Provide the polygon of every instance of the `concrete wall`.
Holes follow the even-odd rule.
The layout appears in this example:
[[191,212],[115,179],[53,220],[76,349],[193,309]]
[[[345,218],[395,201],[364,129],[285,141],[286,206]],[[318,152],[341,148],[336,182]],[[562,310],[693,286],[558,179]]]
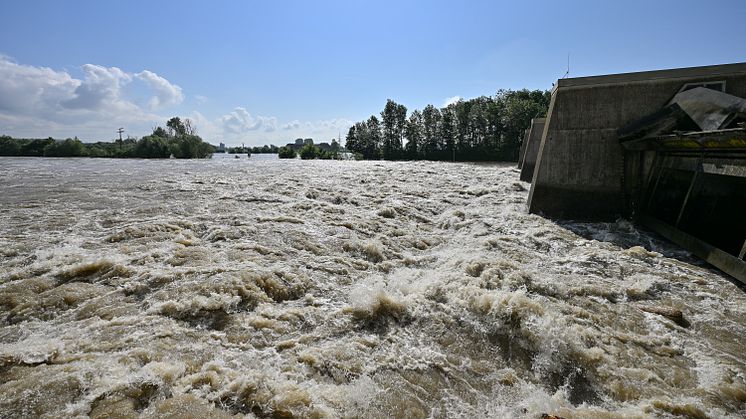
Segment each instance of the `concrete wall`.
[[527,139],[523,157],[523,162],[521,169],[520,180],[531,183],[533,175],[540,144],[544,129],[546,118],[533,118],[526,138]]
[[530,127],[524,131],[524,135],[522,140],[521,145],[519,152],[518,169],[522,169],[524,155],[526,146],[528,142],[528,137],[530,129]]
[[538,152],[528,204],[530,213],[541,213],[549,217],[597,220],[611,220],[626,215],[625,193],[637,179],[625,179],[625,158],[615,130],[628,123],[663,108],[686,83],[722,80],[726,82],[726,93],[746,98],[746,63],[733,64],[558,80],[552,98],[544,131]]

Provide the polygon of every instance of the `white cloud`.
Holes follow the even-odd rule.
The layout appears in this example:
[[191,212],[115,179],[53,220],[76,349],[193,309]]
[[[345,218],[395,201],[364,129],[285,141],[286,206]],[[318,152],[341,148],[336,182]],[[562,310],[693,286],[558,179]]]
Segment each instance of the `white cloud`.
[[355,123],[352,121],[347,119],[341,118],[324,120],[306,123],[309,128],[316,133],[331,132],[337,131],[338,132],[345,132]]
[[[147,70],[131,73],[116,67],[106,67],[88,63],[80,67],[84,75],[78,79],[66,71],[20,64],[0,54],[0,133],[21,137],[43,137],[52,136],[58,138],[77,136],[86,141],[110,140],[116,137],[116,128],[125,127],[127,133],[136,136],[147,135],[155,125],[163,125],[173,113],[164,115],[153,112],[184,102],[184,93],[181,88],[154,72]],[[216,144],[221,141],[235,146],[244,142],[248,145],[276,144],[282,145],[297,138],[313,138],[318,142],[327,142],[341,134],[343,137],[354,122],[343,118],[310,121],[292,120],[281,124],[276,117],[251,114],[246,108],[238,107],[218,118],[208,118],[196,110],[187,116],[193,120],[200,134],[206,141]],[[201,96],[194,96],[199,103]]]
[[200,133],[204,139],[213,143],[223,142],[229,145],[239,145],[243,143],[251,146],[268,144],[283,145],[298,138],[312,138],[317,142],[328,142],[340,135],[344,136],[354,121],[342,118],[312,121],[293,120],[279,125],[276,117],[256,116],[243,107],[237,107],[231,112],[215,120],[211,121],[197,112],[193,113],[191,117],[200,129]]
[[74,91],[72,98],[61,102],[61,106],[71,109],[97,110],[106,107],[117,105],[117,102],[121,101],[121,87],[125,84],[130,83],[133,77],[116,67],[106,68],[101,66],[90,64],[86,64],[82,66],[84,74],[84,79],[77,87]]
[[208,101],[208,97],[201,95],[195,95],[194,97],[195,99],[198,104],[203,104],[207,102]]
[[294,120],[287,123],[282,126],[283,131],[284,130],[289,130],[298,129],[301,125],[300,121],[296,120]]
[[219,125],[219,121],[213,121],[204,116],[203,114],[194,110],[188,118],[192,120],[197,130],[197,133],[205,140],[217,144],[217,140],[223,138],[222,129]]
[[43,112],[48,112],[62,101],[70,99],[73,93],[80,85],[82,81],[74,79],[68,74],[64,72],[58,72],[45,67],[36,67],[17,64],[4,56],[0,56],[0,112],[6,115],[21,114],[26,115]]
[[135,74],[137,78],[145,82],[153,90],[154,94],[148,102],[149,109],[154,110],[166,106],[171,106],[180,104],[184,98],[181,87],[171,83],[169,81],[153,72],[144,69],[142,72]]
[[276,130],[277,126],[277,120],[275,117],[253,116],[244,107],[237,107],[230,113],[221,117],[221,120],[224,131],[228,134],[245,134],[254,131],[258,131],[271,132]]
[[[181,89],[154,73],[146,70],[136,74],[126,72],[116,67],[105,67],[93,64],[86,64],[81,67],[83,79],[76,78],[66,71],[20,64],[0,54],[0,133],[19,136],[36,137],[54,136],[59,137],[78,136],[85,139],[97,140],[114,138],[114,129],[123,126],[134,135],[141,135],[149,131],[152,126],[168,119],[150,112],[151,108],[173,105],[184,99]],[[140,104],[126,94],[125,87],[135,80],[142,80],[150,97],[149,104]]]
[[446,107],[452,104],[454,104],[463,99],[461,96],[454,96],[445,99],[441,107]]

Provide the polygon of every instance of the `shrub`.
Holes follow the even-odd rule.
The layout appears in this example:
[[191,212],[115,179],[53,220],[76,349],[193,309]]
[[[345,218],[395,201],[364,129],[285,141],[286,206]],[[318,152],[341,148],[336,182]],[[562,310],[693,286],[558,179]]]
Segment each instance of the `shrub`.
[[284,146],[279,148],[278,153],[278,157],[284,159],[289,158],[291,159],[296,157],[296,153],[294,149],[290,147]]
[[302,160],[303,159],[314,159],[320,156],[322,152],[320,149],[312,144],[306,144],[301,149],[299,153]]
[[45,157],[77,157],[85,155],[85,148],[80,140],[76,139],[69,139],[69,138],[63,141],[55,141],[45,146],[43,152]]
[[210,158],[212,155],[212,147],[210,144],[203,142],[199,136],[186,134],[175,135],[171,140],[169,148],[172,155],[176,158]]
[[171,153],[167,139],[154,135],[142,137],[135,146],[134,154],[136,157],[145,158],[169,158]]

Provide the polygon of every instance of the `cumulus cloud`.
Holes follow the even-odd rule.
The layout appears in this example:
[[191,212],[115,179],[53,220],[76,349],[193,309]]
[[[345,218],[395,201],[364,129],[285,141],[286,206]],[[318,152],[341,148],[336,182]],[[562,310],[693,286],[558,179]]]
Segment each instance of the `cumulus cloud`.
[[337,119],[320,120],[318,121],[308,122],[306,126],[313,132],[318,133],[327,132],[342,131],[346,131],[355,123],[352,121],[347,119],[341,118],[335,118]]
[[271,132],[276,130],[277,126],[277,120],[275,117],[255,116],[251,115],[244,107],[237,107],[231,113],[224,115],[221,119],[222,125],[226,133],[231,134],[243,134],[254,131],[258,131]]
[[454,96],[452,97],[446,98],[443,103],[442,107],[446,107],[452,104],[454,104],[463,99],[461,96]]
[[[164,123],[172,114],[157,114],[158,110],[183,103],[185,95],[180,87],[152,71],[128,72],[120,68],[88,64],[81,66],[82,77],[74,77],[68,71],[20,64],[0,54],[0,133],[22,137],[42,137],[53,136],[59,138],[78,136],[86,140],[99,140],[114,139],[116,128],[122,126],[132,135],[138,136],[148,134],[153,126]],[[208,118],[195,110],[187,116],[193,120],[201,136],[208,142],[216,143],[261,145],[270,143],[281,145],[299,138],[311,137],[318,142],[324,142],[345,134],[354,121],[342,118],[305,121],[294,119],[280,124],[277,117],[252,114],[245,107],[237,107],[222,116]],[[197,102],[204,101],[204,97],[194,96]]]
[[208,118],[198,111],[194,111],[187,117],[193,121],[194,125],[198,129],[198,133],[205,141],[216,143],[224,137],[223,131],[220,125],[220,120],[215,121]]
[[86,64],[81,67],[84,73],[84,79],[73,92],[73,98],[63,101],[62,106],[72,109],[78,109],[95,110],[99,109],[103,106],[110,106],[116,104],[121,98],[120,92],[123,85],[128,83],[132,80],[132,76],[115,67],[108,68],[91,64]]
[[296,120],[293,120],[283,125],[282,128],[284,130],[289,130],[298,129],[301,125],[300,121]]
[[154,110],[166,106],[171,106],[180,104],[184,99],[181,87],[171,83],[169,81],[153,72],[144,69],[143,71],[134,75],[138,78],[143,81],[153,90],[154,94],[148,102],[149,109]]
[[[66,71],[20,64],[0,54],[0,133],[21,136],[54,136],[61,137],[78,135],[85,138],[96,139],[109,138],[113,127],[126,126],[131,132],[146,131],[155,124],[164,121],[164,117],[151,113],[153,109],[180,103],[183,99],[182,89],[147,69],[138,73],[129,73],[117,67],[106,67],[94,64],[86,64],[81,67],[83,78],[76,78]],[[136,80],[141,81],[151,99],[147,103],[139,103],[128,95],[125,88]]]
[[283,145],[298,138],[312,138],[317,142],[327,142],[341,134],[345,134],[354,121],[342,118],[308,121],[292,120],[282,124],[278,123],[278,119],[273,117],[253,115],[245,107],[237,107],[232,111],[215,120],[210,121],[197,112],[193,113],[192,118],[203,133],[203,137],[214,143],[221,142],[231,145],[245,144],[251,146],[268,144]]
[[36,67],[18,64],[12,61],[7,57],[0,55],[0,111],[6,115],[21,114],[29,114],[47,112],[63,101],[71,98],[75,90],[81,85],[81,81],[73,78],[65,72],[58,72],[46,67]]

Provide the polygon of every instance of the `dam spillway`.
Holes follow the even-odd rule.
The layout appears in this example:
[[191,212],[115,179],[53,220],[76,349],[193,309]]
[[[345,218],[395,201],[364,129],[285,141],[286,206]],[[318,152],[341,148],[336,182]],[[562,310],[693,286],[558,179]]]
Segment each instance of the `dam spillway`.
[[[674,241],[741,281],[746,283],[746,263],[744,257],[746,246],[746,143],[742,140],[746,134],[746,108],[741,104],[746,96],[746,63],[564,79],[558,80],[553,91],[545,129],[541,138],[528,204],[528,211],[559,219],[598,220],[630,219],[641,223]],[[688,113],[673,102],[678,95],[686,96]],[[707,122],[708,112],[719,117],[714,125]],[[630,142],[630,131],[639,137]]]

